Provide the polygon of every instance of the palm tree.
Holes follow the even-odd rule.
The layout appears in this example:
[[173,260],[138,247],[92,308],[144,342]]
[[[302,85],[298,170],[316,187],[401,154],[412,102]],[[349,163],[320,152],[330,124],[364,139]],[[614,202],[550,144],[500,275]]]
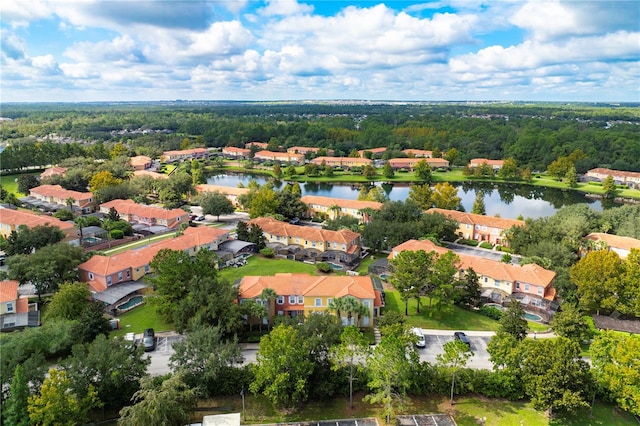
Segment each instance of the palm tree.
[[328,305],[328,310],[331,311],[336,312],[337,317],[342,321],[341,314],[345,307],[344,298],[333,298],[335,299],[331,299]]
[[363,305],[361,301],[353,296],[345,296],[342,298],[344,304],[343,309],[347,314],[347,325],[352,325],[352,319],[354,315],[359,315],[362,311]]
[[72,197],[68,197],[65,201],[66,204],[69,210],[72,211],[72,207],[76,200]]
[[262,300],[267,302],[267,311],[268,321],[270,325],[271,323],[273,313],[271,313],[275,311],[275,306],[271,310],[272,302],[277,299],[278,295],[274,289],[270,288],[265,288],[261,293],[260,297]]
[[329,207],[329,210],[333,212],[333,220],[337,220],[340,216],[341,207],[336,204],[334,204]]
[[83,216],[80,216],[75,219],[75,226],[79,229],[80,239],[80,246],[82,246],[84,241],[83,234],[83,228],[87,226],[87,218]]

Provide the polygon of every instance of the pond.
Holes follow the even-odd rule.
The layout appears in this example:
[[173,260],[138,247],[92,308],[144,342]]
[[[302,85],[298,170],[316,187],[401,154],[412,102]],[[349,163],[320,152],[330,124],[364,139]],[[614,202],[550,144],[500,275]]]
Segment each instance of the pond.
[[[576,191],[539,187],[521,184],[498,184],[474,182],[469,184],[454,184],[458,189],[458,194],[466,211],[471,211],[477,192],[483,191],[487,216],[499,215],[506,218],[528,217],[536,218],[554,215],[557,210],[565,206],[581,203],[588,204],[593,210],[603,211],[603,206],[600,200],[591,199]],[[301,184],[302,195],[313,195],[347,199],[357,199],[359,192],[359,188],[346,183],[307,182]],[[246,186],[252,178],[260,184],[267,183],[267,178],[261,175],[239,174],[218,174],[207,177],[207,183],[217,185],[235,187],[240,183]],[[409,185],[405,183],[387,184],[377,183],[393,201],[405,200],[409,193]],[[276,181],[275,188],[280,189],[286,185],[286,181]]]

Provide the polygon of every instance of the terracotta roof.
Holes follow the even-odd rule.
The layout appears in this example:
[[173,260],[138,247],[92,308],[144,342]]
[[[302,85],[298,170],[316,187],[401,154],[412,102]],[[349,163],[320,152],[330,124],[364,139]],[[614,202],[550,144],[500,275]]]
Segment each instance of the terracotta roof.
[[432,157],[432,151],[427,150],[413,149],[404,149],[406,150],[402,150],[402,152],[408,155],[412,155],[415,157]]
[[67,190],[63,188],[59,185],[42,185],[30,189],[30,193],[46,197],[52,197],[64,200],[72,198],[78,201],[90,200],[93,196],[91,192],[80,192],[71,190]]
[[364,165],[373,163],[371,159],[364,158],[344,157],[338,157],[320,156],[322,157],[317,157],[311,160],[311,163],[321,165],[323,161],[328,164],[345,164],[352,163]]
[[148,164],[152,162],[152,159],[147,156],[141,155],[139,156],[135,156],[130,158],[130,163],[132,166],[139,165],[144,165]]
[[65,222],[51,216],[37,214],[23,210],[15,210],[0,208],[0,223],[17,227],[20,225],[25,225],[29,228],[33,228],[37,226],[46,225],[56,226],[64,232],[73,230],[75,227],[74,223]]
[[360,299],[372,299],[376,297],[370,277],[364,276],[315,276],[300,274],[281,273],[274,276],[244,276],[240,284],[240,298],[258,298],[264,289],[271,288],[279,295],[321,296],[338,298],[350,295]]
[[224,153],[234,153],[238,154],[247,155],[251,153],[250,149],[241,148],[235,147],[226,147],[221,151]]
[[[516,265],[481,257],[456,253],[460,260],[460,265],[462,269],[473,268],[476,273],[502,281],[515,282],[515,281],[548,287],[552,282],[556,275],[554,271],[545,269],[536,264]],[[387,258],[392,259],[395,253],[408,250],[415,251],[423,250],[427,252],[435,251],[436,253],[443,254],[450,250],[443,247],[437,246],[432,242],[428,240],[410,240],[393,248],[391,253]]]
[[629,251],[633,248],[640,249],[640,240],[630,237],[621,236],[603,233],[591,233],[584,238],[586,239],[596,241],[603,241],[610,247],[616,248]]
[[204,192],[218,192],[225,195],[233,195],[237,196],[245,194],[251,190],[248,188],[243,188],[223,186],[218,185],[204,184],[199,184],[195,186],[195,191],[199,193]]
[[181,250],[186,250],[191,248],[203,246],[217,240],[229,232],[223,229],[208,227],[199,227],[197,228],[186,228],[183,235],[167,239],[136,249],[130,250],[110,256],[95,255],[85,262],[78,266],[79,269],[101,276],[105,276],[111,274],[130,268],[138,268],[149,264],[157,253],[162,249]]
[[248,149],[252,146],[255,146],[262,149],[266,149],[268,147],[268,143],[254,141],[252,142],[248,142],[245,144],[245,148]]
[[640,172],[623,171],[610,169],[606,168],[595,168],[588,171],[587,175],[591,174],[610,175],[614,177],[619,176],[629,177],[640,178]]
[[18,300],[18,292],[19,282],[15,280],[5,280],[0,282],[0,303],[3,303]]
[[205,148],[192,148],[194,149],[180,150],[176,150],[166,151],[162,154],[166,156],[183,155],[190,155],[204,153],[208,153],[208,150]]
[[108,210],[112,207],[120,214],[131,215],[135,215],[139,217],[146,218],[164,219],[168,220],[175,219],[179,217],[188,217],[188,213],[181,209],[174,209],[168,210],[161,207],[150,206],[139,204],[131,200],[116,199],[100,205],[100,209]]
[[360,234],[346,229],[342,229],[338,231],[327,230],[314,227],[292,225],[275,219],[270,217],[259,217],[248,222],[248,225],[256,224],[265,232],[277,236],[296,237],[311,241],[334,242],[349,244],[354,240],[360,237]]
[[449,161],[445,159],[441,158],[394,158],[389,160],[390,166],[394,167],[407,166],[412,167],[419,162],[424,161],[432,167],[436,166],[441,167],[439,166],[449,167]]
[[168,175],[161,173],[155,172],[148,170],[137,170],[133,172],[134,177],[147,176],[149,176],[155,179],[167,179]]
[[274,160],[285,159],[289,160],[294,159],[299,162],[304,161],[304,156],[303,154],[283,152],[275,152],[264,150],[255,153],[254,158],[261,159],[267,159]]
[[382,207],[382,203],[370,201],[361,201],[319,196],[306,195],[306,196],[301,197],[301,201],[307,204],[316,204],[322,206],[330,207],[336,205],[342,208],[360,209],[369,208],[376,210],[378,210]]
[[481,165],[486,162],[487,165],[496,166],[501,166],[504,164],[504,160],[494,160],[483,158],[478,158],[470,160],[470,164],[473,165]]
[[428,213],[439,213],[449,217],[454,220],[455,220],[461,224],[467,224],[487,226],[502,229],[508,229],[514,226],[524,226],[525,222],[521,220],[495,217],[451,210],[436,208],[431,208],[425,212]]
[[44,178],[53,176],[58,175],[64,176],[67,170],[67,168],[54,166],[54,167],[47,168],[45,171],[40,174],[40,178]]
[[368,149],[358,150],[359,155],[362,157],[363,157],[365,152],[370,152],[373,154],[378,154],[383,153],[387,151],[387,148],[385,147],[379,147],[377,148],[372,148]]

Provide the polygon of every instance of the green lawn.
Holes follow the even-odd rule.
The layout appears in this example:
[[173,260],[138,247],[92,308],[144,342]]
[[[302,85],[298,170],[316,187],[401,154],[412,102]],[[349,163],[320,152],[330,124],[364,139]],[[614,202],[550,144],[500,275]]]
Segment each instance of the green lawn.
[[356,271],[357,272],[361,275],[367,275],[368,273],[368,269],[369,265],[375,261],[377,259],[375,257],[371,255],[367,255],[360,263]]
[[[12,174],[10,175],[0,175],[0,183],[4,189],[10,193],[14,193],[18,198],[29,194],[18,193],[17,179],[21,174]],[[35,175],[39,176],[41,172],[42,171],[36,172],[25,173],[23,174],[31,175]]]
[[247,265],[237,268],[226,268],[220,271],[220,275],[232,283],[245,276],[272,276],[278,273],[295,273],[317,275],[316,266],[297,261],[282,259],[268,259],[258,255],[253,255],[248,260]]
[[[483,330],[496,331],[499,325],[498,321],[492,319],[474,312],[468,311],[458,307],[454,306],[445,311],[439,311],[434,308],[429,309],[429,299],[423,296],[419,315],[417,312],[417,302],[414,298],[409,300],[409,316],[405,317],[408,325],[429,329],[436,329]],[[404,315],[405,309],[405,305],[400,296],[398,291],[392,290],[385,290],[386,310],[391,310],[396,311]]]
[[156,312],[155,308],[148,303],[145,303],[117,317],[120,321],[120,329],[112,331],[111,335],[119,336],[123,336],[127,333],[132,332],[137,333],[141,333],[147,328],[153,328],[157,332],[173,330],[173,325],[163,320]]

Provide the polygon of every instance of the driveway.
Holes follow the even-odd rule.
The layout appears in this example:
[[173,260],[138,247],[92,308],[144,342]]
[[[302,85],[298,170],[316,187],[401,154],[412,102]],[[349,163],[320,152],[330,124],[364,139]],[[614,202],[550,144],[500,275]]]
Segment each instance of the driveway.
[[[463,245],[455,243],[445,243],[447,248],[454,252],[454,253],[458,253],[473,256],[482,257],[497,261],[502,261],[502,257],[507,253],[490,250],[482,248]],[[519,264],[519,256],[511,254],[512,258],[511,259],[511,264]]]
[[[431,364],[437,364],[437,356],[444,353],[443,345],[448,342],[453,341],[453,331],[449,331],[449,334],[425,334],[426,345],[425,348],[418,348],[421,361],[425,361]],[[471,344],[471,348],[473,355],[467,363],[467,367],[478,369],[492,369],[492,364],[489,360],[489,355],[487,351],[487,344],[491,337],[489,336],[472,336],[468,335]]]

